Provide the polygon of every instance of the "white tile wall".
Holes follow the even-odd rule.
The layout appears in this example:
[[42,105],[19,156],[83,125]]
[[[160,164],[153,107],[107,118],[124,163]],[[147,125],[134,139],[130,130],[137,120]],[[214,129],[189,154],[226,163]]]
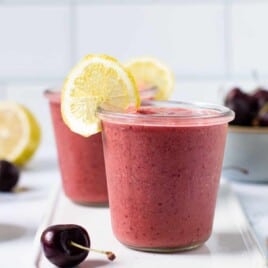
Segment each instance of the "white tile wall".
[[150,55],[155,56],[161,59],[171,66],[176,74],[181,75],[185,75],[189,74],[202,76],[207,75],[220,74],[224,72],[224,66],[223,13],[223,5],[219,4],[197,4],[195,5],[126,5],[99,6],[79,5],[77,11],[77,59],[89,53],[105,53],[113,55],[123,60],[142,55]]
[[[157,1],[157,5],[150,0],[141,0],[130,5],[123,1],[117,0],[112,3],[103,0],[100,5],[98,1],[89,2],[85,0],[73,1],[56,0],[56,5],[52,0],[48,3],[38,4],[31,0],[24,4],[17,0],[10,2],[0,0],[0,99],[11,98],[27,105],[38,117],[46,134],[43,138],[49,143],[53,142],[53,136],[48,105],[42,94],[44,88],[55,83],[60,84],[73,64],[87,53],[108,53],[124,61],[132,57],[140,55],[150,55],[158,57],[171,66],[177,75],[176,88],[172,98],[178,100],[193,100],[215,102],[222,102],[222,89],[226,91],[232,84],[241,85],[250,91],[257,83],[251,79],[251,73],[253,69],[257,70],[262,83],[268,86],[268,62],[266,58],[268,43],[267,27],[268,23],[268,2],[260,0],[256,1],[250,0],[220,0],[216,1],[210,0],[181,0]],[[224,74],[230,74],[233,83],[224,82]]]
[[224,92],[221,90],[225,88],[225,82],[221,80],[222,81],[190,81],[192,80],[187,81],[183,81],[177,80],[176,82],[176,86],[173,94],[171,98],[172,100],[187,101],[191,101],[206,102],[222,104],[222,101],[224,96]]
[[70,46],[69,23],[69,7],[52,5],[50,6],[36,6],[32,5],[18,6],[15,5],[7,6],[0,4],[0,34],[1,38],[0,45],[0,80],[4,79],[9,80],[30,78],[30,79],[62,77],[70,67]]
[[252,70],[257,70],[260,77],[268,78],[268,66],[266,58],[268,39],[266,31],[268,8],[268,2],[263,0],[220,0],[216,1],[210,0],[178,0],[160,1],[142,0],[129,3],[120,0],[106,1],[68,1],[62,0],[50,1],[6,0],[0,2],[0,85],[16,81],[28,84],[33,81],[62,81],[71,66],[83,56],[88,53],[106,53],[111,54],[123,60],[139,55],[152,55],[160,58],[172,67],[179,78],[186,80],[193,79],[222,79],[226,73],[233,77],[247,79],[251,76]]
[[235,3],[232,7],[231,16],[232,24],[231,35],[232,47],[231,72],[235,75],[241,75],[251,76],[255,69],[258,73],[261,80],[264,75],[267,79],[268,71],[268,62],[267,58],[268,52],[268,36],[267,32],[268,20],[268,1],[251,1],[246,3],[241,2]]

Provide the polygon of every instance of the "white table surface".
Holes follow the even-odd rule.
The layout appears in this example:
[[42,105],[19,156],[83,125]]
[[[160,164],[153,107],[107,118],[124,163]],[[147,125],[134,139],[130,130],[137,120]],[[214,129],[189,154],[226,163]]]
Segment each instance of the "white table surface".
[[232,188],[236,195],[237,195],[244,212],[247,217],[249,222],[252,227],[262,249],[263,253],[266,257],[268,265],[268,183],[263,183],[257,184],[237,182],[232,182]]
[[83,268],[102,267],[106,266],[120,268],[146,268],[151,267],[160,268],[165,267],[167,263],[169,268],[185,267],[190,268],[211,268],[215,267],[220,268],[265,268],[265,260],[251,231],[251,229],[238,201],[234,194],[227,183],[221,183],[218,194],[216,210],[213,227],[213,231],[209,239],[205,244],[198,248],[193,250],[169,254],[161,254],[136,251],[128,248],[120,243],[113,234],[111,226],[109,208],[105,207],[100,208],[83,206],[75,204],[68,199],[63,193],[60,185],[56,188],[55,194],[51,199],[51,205],[46,217],[36,236],[36,267],[41,268],[54,268],[55,266],[50,263],[43,254],[39,239],[45,227],[54,224],[74,223],[84,226],[90,234],[92,247],[108,250],[112,250],[117,256],[115,262],[109,262],[105,257],[98,254],[90,253],[85,261],[81,263],[79,267]]
[[7,268],[32,268],[33,241],[36,231],[43,219],[45,211],[47,207],[47,202],[50,193],[55,184],[60,178],[54,151],[47,148],[40,148],[40,149],[28,165],[21,172],[18,188],[23,190],[22,192],[16,193],[0,193],[0,267]]
[[[60,177],[56,161],[54,149],[42,148],[26,168],[22,170],[19,187],[26,190],[16,194],[4,193],[0,193],[0,205],[1,209],[0,220],[0,267],[11,268],[28,268],[33,267],[33,262],[34,247],[33,242],[35,234],[44,217],[45,212],[51,191],[60,179]],[[249,220],[255,230],[260,242],[264,249],[265,243],[265,237],[268,237],[268,184],[258,184],[240,183],[236,182],[232,184],[232,188],[238,196]]]

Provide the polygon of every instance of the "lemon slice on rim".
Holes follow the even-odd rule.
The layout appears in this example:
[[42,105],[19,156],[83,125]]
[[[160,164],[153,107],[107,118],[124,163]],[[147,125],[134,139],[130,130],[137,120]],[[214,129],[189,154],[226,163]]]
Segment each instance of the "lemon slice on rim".
[[138,107],[140,103],[139,95],[136,83],[132,75],[128,72],[124,66],[119,63],[116,59],[106,55],[87,55],[72,69],[65,81],[62,92],[61,111],[63,119],[67,126],[74,132],[86,137],[92,135],[101,131],[101,127],[100,120],[97,116],[97,109],[100,107],[104,108],[108,106],[110,110],[118,110],[123,111],[130,107]]
[[22,105],[15,102],[5,101],[1,101],[0,104],[0,159],[4,159],[13,162],[14,164],[21,165],[25,164],[33,155],[37,149],[39,145],[41,136],[41,131],[38,123],[36,119],[29,109]]
[[154,58],[150,57],[141,57],[130,60],[126,65],[127,69],[131,72],[135,79],[141,92],[144,90],[156,89],[152,97],[157,100],[166,100],[170,97],[173,92],[174,88],[174,76],[172,71],[164,64],[158,60]]

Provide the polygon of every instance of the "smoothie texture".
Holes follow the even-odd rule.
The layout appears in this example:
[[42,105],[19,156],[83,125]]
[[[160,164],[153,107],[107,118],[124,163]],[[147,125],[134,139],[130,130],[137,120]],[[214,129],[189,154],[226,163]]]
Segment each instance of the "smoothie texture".
[[[137,113],[125,118],[100,113],[102,117],[104,149],[108,186],[111,217],[113,231],[118,240],[130,247],[143,250],[154,251],[175,251],[193,248],[205,242],[211,234],[220,175],[222,165],[224,148],[227,131],[227,119],[220,121],[217,117],[217,112],[204,109],[198,112],[199,116],[194,116],[191,109],[158,108],[150,107],[140,109]],[[176,116],[182,114],[181,118]]]
[[71,131],[64,123],[61,116],[60,99],[60,93],[51,92],[44,94],[48,97],[56,142],[59,166],[61,172],[63,189],[67,197],[71,199],[72,201],[83,204],[107,204],[108,200],[106,178],[103,153],[102,138],[100,133],[91,136],[87,138],[81,136]]

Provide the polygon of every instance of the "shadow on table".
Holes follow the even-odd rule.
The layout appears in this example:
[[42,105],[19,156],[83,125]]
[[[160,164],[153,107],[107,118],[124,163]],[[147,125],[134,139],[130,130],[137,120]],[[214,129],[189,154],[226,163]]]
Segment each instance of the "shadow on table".
[[211,254],[210,250],[209,249],[206,245],[207,244],[204,244],[197,248],[192,250],[180,252],[176,253],[177,254],[193,255],[191,256],[195,255],[202,255],[206,256]]
[[5,242],[11,240],[16,239],[24,235],[26,232],[27,231],[26,228],[23,227],[18,225],[10,224],[0,224],[0,242]]
[[240,254],[243,252],[248,250],[247,248],[249,245],[246,246],[240,233],[230,232],[214,232],[210,239],[204,244],[201,246],[195,249],[187,251],[175,253],[175,254],[179,254],[195,256],[195,255],[202,256],[214,255],[221,254],[219,255],[236,254]]
[[87,260],[81,263],[77,268],[79,267],[80,268],[94,268],[101,267],[105,265],[107,265],[111,262],[108,260],[99,260],[89,259],[91,260]]
[[22,168],[25,171],[32,171],[30,172],[39,171],[37,172],[45,171],[58,170],[58,164],[57,159],[56,159],[53,157],[49,158],[36,158],[32,159],[29,163]]
[[18,186],[11,192],[4,192],[0,193],[0,203],[15,202],[22,202],[20,201],[27,202],[31,202],[35,200],[39,200],[42,198],[46,198],[47,196],[47,190],[40,187],[38,188],[37,186],[33,187],[23,186]]
[[[191,256],[206,257],[214,255],[222,255],[241,254],[241,253],[249,250],[249,245],[246,246],[240,233],[232,232],[214,232],[210,239],[206,243],[201,246],[197,248],[192,250],[173,253],[162,253],[165,254],[173,254],[182,255],[187,256],[185,255]],[[98,260],[90,259],[80,264],[78,268],[95,268],[103,266],[110,263],[108,260]],[[148,254],[155,254],[157,253],[152,253],[148,252]],[[248,235],[247,233],[242,235]]]
[[[220,255],[229,254],[241,254],[241,253],[249,250],[249,245],[245,245],[245,243],[241,234],[237,232],[214,232],[211,238],[207,241],[206,245],[212,254],[222,254]],[[243,232],[243,236],[247,236],[252,235],[248,232],[244,233]]]

